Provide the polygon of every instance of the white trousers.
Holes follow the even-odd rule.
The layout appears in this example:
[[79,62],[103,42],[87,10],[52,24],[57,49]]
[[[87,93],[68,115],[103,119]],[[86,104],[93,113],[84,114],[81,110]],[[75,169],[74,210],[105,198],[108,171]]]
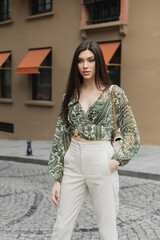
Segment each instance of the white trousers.
[[57,215],[56,222],[53,229],[52,240],[71,240],[72,234],[77,216],[88,193],[89,192],[92,200],[96,215],[97,222],[101,239],[102,240],[117,240],[118,238],[116,224],[116,217],[118,213],[119,199],[118,195],[119,189],[119,177],[116,169],[111,175],[108,165],[108,161],[114,153],[113,147],[109,141],[89,142],[80,142],[73,139],[72,138],[70,146],[64,157],[64,173],[63,178],[61,184],[61,199],[58,207],[57,208]]

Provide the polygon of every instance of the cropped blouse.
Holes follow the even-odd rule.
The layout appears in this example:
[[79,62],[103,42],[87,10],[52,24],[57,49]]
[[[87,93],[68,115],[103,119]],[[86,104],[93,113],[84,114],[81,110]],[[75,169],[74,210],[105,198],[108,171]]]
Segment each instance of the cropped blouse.
[[[101,94],[95,102],[91,105],[86,113],[84,111],[80,103],[79,104],[76,93],[73,94],[68,105],[69,106],[68,115],[68,125],[63,121],[61,117],[61,112],[59,115],[56,127],[53,141],[49,160],[48,167],[49,171],[55,179],[61,182],[62,181],[64,164],[64,156],[69,146],[69,142],[74,134],[74,129],[77,128],[78,130],[78,134],[83,138],[89,140],[100,140],[111,141],[112,136],[114,136],[115,132],[112,111],[111,95],[109,89],[104,89]],[[140,138],[136,122],[129,102],[125,94],[124,90],[116,85],[114,85],[112,91],[115,108],[116,117],[117,123],[117,127],[120,129],[123,140],[121,147],[118,153],[113,154],[112,159],[119,161],[121,167],[126,164],[135,156],[139,149],[140,145]]]

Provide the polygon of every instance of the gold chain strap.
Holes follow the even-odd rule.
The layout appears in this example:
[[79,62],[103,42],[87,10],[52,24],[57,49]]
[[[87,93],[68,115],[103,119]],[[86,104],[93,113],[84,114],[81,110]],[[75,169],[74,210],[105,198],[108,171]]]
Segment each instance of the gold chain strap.
[[115,138],[117,135],[117,124],[115,111],[114,100],[112,91],[111,90],[111,95],[112,109],[113,119],[114,123],[115,133]]

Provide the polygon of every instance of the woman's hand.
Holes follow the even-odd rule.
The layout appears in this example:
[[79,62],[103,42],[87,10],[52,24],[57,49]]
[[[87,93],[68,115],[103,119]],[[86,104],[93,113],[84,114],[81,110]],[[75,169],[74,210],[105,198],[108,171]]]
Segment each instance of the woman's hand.
[[116,160],[112,159],[113,160],[108,160],[108,164],[110,172],[111,172],[111,174],[117,169],[120,163]]
[[53,185],[51,195],[51,199],[56,206],[60,205],[59,204],[59,203],[61,196],[61,183],[57,180],[55,180]]

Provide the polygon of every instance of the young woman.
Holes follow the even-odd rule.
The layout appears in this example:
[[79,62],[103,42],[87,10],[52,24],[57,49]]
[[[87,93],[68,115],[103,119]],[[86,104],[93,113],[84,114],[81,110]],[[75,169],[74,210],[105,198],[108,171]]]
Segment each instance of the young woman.
[[[49,165],[49,170],[54,178],[54,182],[52,190],[52,200],[57,207],[57,216],[52,235],[52,240],[70,240],[76,219],[83,203],[89,191],[95,209],[97,222],[101,239],[106,240],[118,240],[116,225],[116,218],[118,211],[118,199],[119,183],[117,166],[124,166],[138,151],[140,144],[139,134],[134,116],[127,98],[123,90],[116,85],[112,85],[108,77],[102,52],[99,46],[96,42],[90,40],[86,40],[79,45],[76,50],[74,56],[66,89],[58,119],[50,156]],[[117,125],[120,129],[123,141],[118,153],[114,152],[111,139],[115,132],[112,109],[111,92],[113,97],[115,109]]]

